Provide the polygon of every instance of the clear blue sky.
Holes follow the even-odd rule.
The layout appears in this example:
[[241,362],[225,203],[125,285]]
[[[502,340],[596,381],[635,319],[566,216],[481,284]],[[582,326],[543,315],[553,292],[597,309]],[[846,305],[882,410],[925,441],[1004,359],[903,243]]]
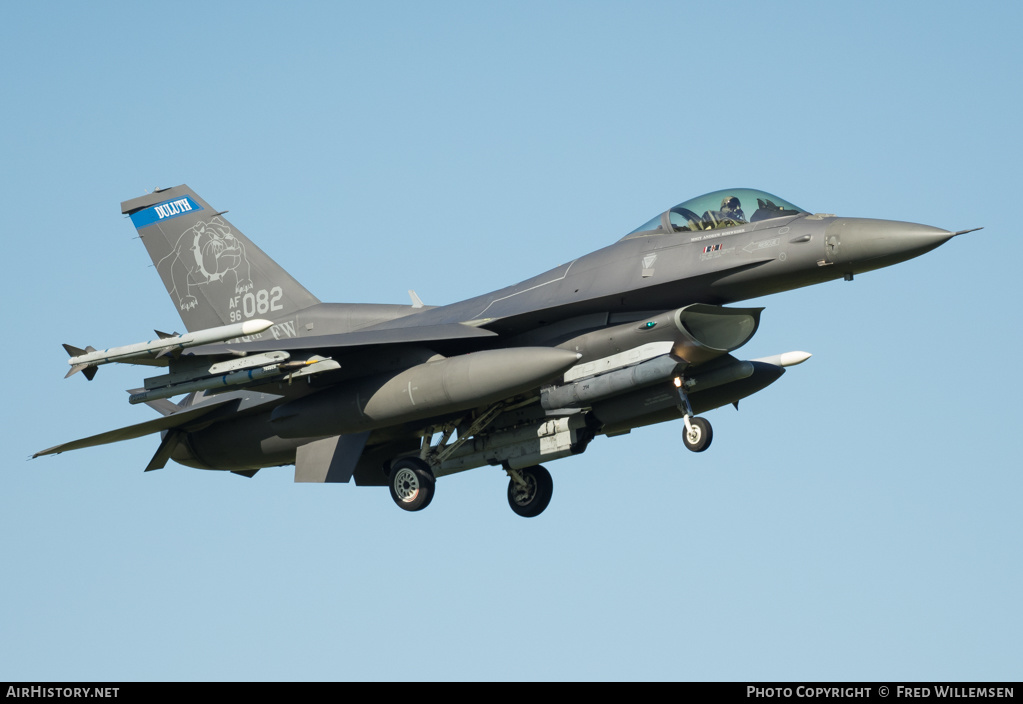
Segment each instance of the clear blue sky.
[[[729,3],[637,2],[8,3],[0,29],[0,194],[8,252],[3,323],[7,375],[0,505],[0,680],[389,679],[1018,680],[1023,676],[1021,419],[1020,74],[1019,3],[981,2]],[[986,229],[891,269],[756,301],[767,308],[748,357],[805,349],[815,357],[735,410],[714,411],[715,447],[700,456],[683,450],[678,422],[596,440],[584,455],[552,463],[555,497],[543,517],[523,521],[508,510],[504,473],[487,467],[441,480],[431,508],[417,515],[399,511],[383,489],[293,484],[291,468],[264,470],[252,480],[176,466],[145,474],[155,437],[26,462],[40,448],[153,417],[125,398],[145,370],[104,368],[91,384],[80,375],[66,381],[62,344],[124,345],[182,326],[120,203],[156,187],[188,183],[324,301],[404,303],[411,287],[429,304],[445,304],[518,281],[609,243],[676,202],[723,187],[760,187],[811,211]]]

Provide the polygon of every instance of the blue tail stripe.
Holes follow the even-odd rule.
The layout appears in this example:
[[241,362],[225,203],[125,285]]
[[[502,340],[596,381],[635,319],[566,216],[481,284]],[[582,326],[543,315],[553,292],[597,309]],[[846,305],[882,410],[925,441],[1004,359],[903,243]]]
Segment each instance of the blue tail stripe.
[[130,216],[135,228],[141,228],[159,221],[169,220],[184,214],[204,210],[201,206],[189,197],[185,196],[167,201],[136,212]]

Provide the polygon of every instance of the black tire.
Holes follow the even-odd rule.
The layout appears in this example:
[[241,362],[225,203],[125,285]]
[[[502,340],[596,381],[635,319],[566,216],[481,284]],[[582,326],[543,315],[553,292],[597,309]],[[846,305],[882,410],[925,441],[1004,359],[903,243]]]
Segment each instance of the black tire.
[[388,483],[392,499],[401,508],[408,511],[418,511],[426,508],[431,502],[435,492],[435,479],[428,465],[417,457],[405,457],[394,462],[391,469]]
[[712,427],[708,421],[699,417],[690,418],[690,424],[693,430],[692,435],[683,426],[683,441],[686,448],[694,452],[701,452],[710,447],[713,437]]
[[543,466],[538,465],[518,470],[528,486],[524,487],[521,486],[512,479],[509,481],[508,494],[509,505],[514,512],[520,516],[527,517],[535,517],[544,511],[550,503],[553,492],[553,481],[551,475]]

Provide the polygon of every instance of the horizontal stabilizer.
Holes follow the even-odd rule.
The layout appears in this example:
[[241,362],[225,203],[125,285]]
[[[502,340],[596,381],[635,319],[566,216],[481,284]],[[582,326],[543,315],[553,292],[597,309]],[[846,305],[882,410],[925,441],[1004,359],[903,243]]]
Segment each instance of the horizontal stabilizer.
[[199,355],[217,355],[266,352],[281,350],[293,351],[300,350],[323,350],[362,346],[493,338],[498,334],[482,328],[457,323],[380,329],[277,340],[254,341],[245,343],[205,345],[189,350],[188,354]]
[[220,402],[205,404],[201,406],[142,423],[121,428],[85,438],[58,445],[36,453],[32,455],[32,459],[45,455],[58,454],[63,452],[127,440],[185,425],[223,407],[230,402],[237,404],[239,400],[227,398]]

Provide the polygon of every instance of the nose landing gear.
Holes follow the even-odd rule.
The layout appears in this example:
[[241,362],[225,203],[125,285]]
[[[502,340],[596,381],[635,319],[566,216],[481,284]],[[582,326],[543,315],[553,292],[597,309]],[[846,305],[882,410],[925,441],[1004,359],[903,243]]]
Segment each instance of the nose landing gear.
[[683,413],[685,428],[683,435],[683,442],[686,448],[694,452],[701,452],[709,448],[713,437],[712,427],[708,421],[702,418],[693,416],[693,411],[686,391],[686,387],[681,377],[675,377],[674,381],[679,397],[679,408]]
[[683,433],[683,442],[686,448],[694,452],[701,452],[705,450],[710,446],[713,436],[712,428],[709,422],[703,418],[698,417],[690,418],[687,414],[684,418],[686,427]]

